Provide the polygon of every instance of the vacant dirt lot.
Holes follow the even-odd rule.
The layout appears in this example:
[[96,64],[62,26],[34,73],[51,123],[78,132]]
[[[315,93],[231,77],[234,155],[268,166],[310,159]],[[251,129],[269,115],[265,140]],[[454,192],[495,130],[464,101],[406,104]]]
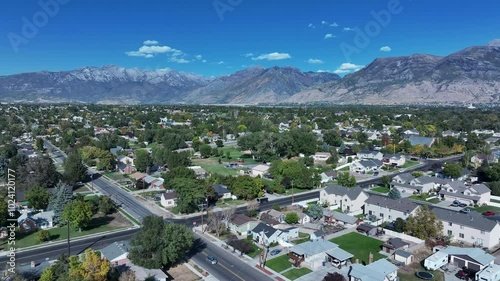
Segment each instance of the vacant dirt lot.
[[172,277],[174,281],[194,281],[201,280],[201,278],[195,274],[183,264],[180,264],[176,266],[169,269],[168,272]]
[[110,221],[109,226],[114,227],[128,227],[132,226],[132,223],[124,217],[118,212],[115,213],[108,216],[114,218]]

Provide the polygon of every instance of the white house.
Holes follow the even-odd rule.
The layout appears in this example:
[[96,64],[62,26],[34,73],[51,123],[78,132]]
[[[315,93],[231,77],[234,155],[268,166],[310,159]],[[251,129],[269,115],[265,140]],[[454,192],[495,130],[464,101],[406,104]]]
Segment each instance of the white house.
[[406,162],[406,157],[402,156],[404,155],[392,154],[388,154],[383,156],[382,162],[387,165],[399,167],[403,166]]
[[29,212],[25,212],[19,216],[17,220],[19,226],[24,225],[24,222],[29,220],[30,221],[34,222],[36,226],[36,228],[41,229],[45,229],[54,227],[53,219],[54,217],[54,211],[45,211],[33,215]]
[[315,161],[326,161],[331,155],[331,153],[329,152],[317,152],[312,156],[311,156],[314,160]]
[[320,174],[321,180],[320,182],[322,183],[326,183],[332,181],[337,178],[338,172],[339,171],[333,170],[332,171],[324,172]]
[[469,204],[476,204],[481,205],[490,202],[491,194],[491,190],[483,184],[467,185],[465,183],[458,181],[453,181],[443,185],[439,192],[441,198],[448,201],[452,201],[457,200]]
[[380,160],[380,162],[383,158],[383,154],[379,151],[372,151],[366,150],[362,150],[357,153],[357,158],[360,159],[373,159]]
[[270,167],[269,165],[268,165],[261,164],[256,166],[251,169],[251,174],[249,174],[253,177],[261,176],[262,177],[267,173]]
[[301,224],[305,224],[311,222],[311,217],[308,215],[304,213],[298,213],[299,219],[298,223]]
[[500,280],[500,265],[496,264],[491,264],[484,268],[480,271],[476,273],[476,280],[483,281],[495,281]]
[[336,260],[340,262],[340,264],[346,264],[353,256],[353,255],[339,248],[340,247],[336,244],[327,240],[321,239],[313,240],[304,243],[298,244],[294,246],[289,249],[289,256],[294,262],[295,266],[305,266],[309,268],[314,269],[322,266],[323,262],[326,260]]
[[387,197],[375,195],[371,195],[365,202],[365,214],[371,215],[375,216],[384,222],[391,222],[399,218],[406,220],[409,216],[415,214],[419,207],[420,206],[406,198],[398,199],[391,199]]
[[234,214],[227,222],[227,226],[229,230],[235,233],[248,234],[252,229],[256,228],[255,227],[258,223],[257,221],[243,214]]
[[161,200],[160,202],[163,207],[168,208],[175,207],[176,205],[177,196],[175,192],[166,192],[161,195]]
[[220,199],[232,199],[233,197],[231,192],[226,185],[218,184],[212,184],[212,187],[217,198]]
[[434,254],[433,254],[424,260],[424,267],[430,270],[434,270],[448,263],[460,268],[464,268],[464,267],[476,272],[483,270],[487,266],[494,264],[495,257],[487,253],[483,250],[479,248],[467,248],[451,246],[446,247],[436,246],[433,250]]
[[381,259],[376,261],[365,266],[358,264],[352,264],[348,274],[350,281],[394,281],[398,280],[397,273],[398,267],[391,263],[385,259]]
[[269,245],[272,243],[277,243],[281,240],[284,241],[288,241],[290,238],[288,232],[279,230],[272,227],[263,223],[259,223],[251,230],[253,239],[257,243],[263,245]]
[[379,171],[383,166],[383,162],[379,160],[375,159],[366,159],[368,160],[363,160],[357,161],[352,163],[349,168],[351,172],[364,173]]
[[440,208],[433,208],[432,210],[436,215],[437,218],[443,222],[443,235],[448,235],[455,241],[460,241],[480,247],[492,248],[500,243],[500,226],[497,221],[486,218],[479,213],[473,211],[468,214]]
[[324,203],[328,203],[330,205],[338,206],[343,212],[352,213],[362,213],[365,202],[368,198],[368,194],[365,193],[359,186],[357,187],[350,188],[332,184],[328,184],[327,187],[320,191],[320,202]]

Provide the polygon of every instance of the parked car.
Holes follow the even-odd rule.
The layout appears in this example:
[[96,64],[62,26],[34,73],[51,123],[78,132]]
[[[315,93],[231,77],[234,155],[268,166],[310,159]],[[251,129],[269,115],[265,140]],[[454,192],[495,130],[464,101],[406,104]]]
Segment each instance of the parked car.
[[341,262],[337,260],[332,260],[331,263],[331,265],[335,267],[340,268]]
[[464,203],[460,203],[459,206],[460,207],[464,208],[468,206],[468,205]]
[[485,211],[487,212],[483,212],[482,215],[487,216],[494,216],[495,214],[495,212],[491,211]]
[[460,203],[454,202],[450,205],[453,207],[459,207]]
[[467,214],[471,212],[471,209],[465,208],[459,211],[466,214]]
[[212,256],[207,256],[206,260],[213,265],[217,264],[218,262],[216,258]]
[[270,251],[270,255],[273,256],[277,255],[282,251],[279,249],[275,249]]

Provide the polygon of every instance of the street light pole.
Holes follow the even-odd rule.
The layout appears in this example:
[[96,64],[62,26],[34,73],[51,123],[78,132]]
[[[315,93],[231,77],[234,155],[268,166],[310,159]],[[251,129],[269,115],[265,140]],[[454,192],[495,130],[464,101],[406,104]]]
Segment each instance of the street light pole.
[[205,206],[206,204],[207,208],[207,216],[208,214],[208,198],[205,198],[205,202],[207,203],[203,204],[202,202],[201,207],[201,227],[202,233],[204,233],[203,214]]

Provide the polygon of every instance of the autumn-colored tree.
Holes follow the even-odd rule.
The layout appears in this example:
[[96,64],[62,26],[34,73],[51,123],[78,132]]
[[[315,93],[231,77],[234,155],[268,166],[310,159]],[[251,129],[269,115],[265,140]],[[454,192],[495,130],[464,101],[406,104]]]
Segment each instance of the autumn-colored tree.
[[110,263],[107,259],[103,259],[97,252],[90,248],[86,250],[82,261],[77,261],[73,260],[70,264],[70,276],[83,279],[83,280],[100,281],[107,281],[107,277],[110,270]]

